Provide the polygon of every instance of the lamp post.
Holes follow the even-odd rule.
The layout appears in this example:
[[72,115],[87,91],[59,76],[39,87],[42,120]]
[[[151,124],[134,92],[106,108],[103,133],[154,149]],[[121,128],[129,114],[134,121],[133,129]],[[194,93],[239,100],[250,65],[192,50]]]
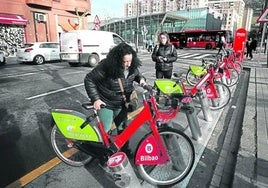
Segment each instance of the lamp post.
[[136,51],[138,54],[138,38],[139,32],[138,34],[139,28],[139,0],[136,0],[137,6],[137,10],[135,11],[137,11],[136,15],[137,13],[136,18]]

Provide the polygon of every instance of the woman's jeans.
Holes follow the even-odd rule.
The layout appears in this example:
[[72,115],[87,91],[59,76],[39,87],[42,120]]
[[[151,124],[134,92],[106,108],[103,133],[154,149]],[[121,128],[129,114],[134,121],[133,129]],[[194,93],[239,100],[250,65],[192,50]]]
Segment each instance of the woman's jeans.
[[166,78],[167,79],[171,79],[172,75],[172,70],[166,71],[164,71],[156,70],[156,78],[159,79]]
[[[101,108],[98,112],[99,117],[103,124],[106,132],[110,131],[112,127],[112,123],[114,122],[114,118],[121,112],[121,109],[112,110],[110,109],[105,108]],[[117,129],[123,129],[123,126],[125,123],[124,119],[125,121],[127,118],[127,114],[122,121],[117,127]]]

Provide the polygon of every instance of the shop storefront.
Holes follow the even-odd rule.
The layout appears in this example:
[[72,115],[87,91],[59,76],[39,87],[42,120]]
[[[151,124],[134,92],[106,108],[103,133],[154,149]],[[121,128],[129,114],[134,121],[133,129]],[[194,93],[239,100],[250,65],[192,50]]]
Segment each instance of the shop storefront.
[[10,56],[15,55],[15,53],[18,47],[21,47],[24,43],[26,39],[25,38],[25,28],[28,22],[23,16],[12,14],[6,14],[0,13],[0,50],[4,52],[6,56]]

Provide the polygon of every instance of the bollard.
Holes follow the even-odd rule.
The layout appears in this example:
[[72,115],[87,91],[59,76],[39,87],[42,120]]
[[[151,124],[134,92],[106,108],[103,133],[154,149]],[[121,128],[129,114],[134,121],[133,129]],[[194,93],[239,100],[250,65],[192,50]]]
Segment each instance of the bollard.
[[201,136],[201,131],[200,129],[198,120],[191,101],[193,99],[187,97],[183,99],[182,100],[183,106],[181,108],[186,114],[187,118],[191,131],[193,139],[198,140]]
[[137,188],[141,187],[140,183],[128,159],[126,154],[123,152],[117,152],[110,157],[107,163],[107,165],[110,171],[109,173],[110,173],[116,185],[116,186],[124,188]]
[[213,119],[211,113],[211,111],[208,104],[207,98],[205,92],[204,92],[201,90],[199,90],[197,94],[201,105],[201,107],[203,114],[205,120],[208,121],[212,121]]

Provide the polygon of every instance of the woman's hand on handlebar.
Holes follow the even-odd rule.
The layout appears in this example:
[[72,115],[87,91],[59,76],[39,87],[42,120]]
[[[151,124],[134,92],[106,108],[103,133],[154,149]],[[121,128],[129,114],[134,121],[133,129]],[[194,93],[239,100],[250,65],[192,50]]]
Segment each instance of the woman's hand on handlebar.
[[99,99],[95,101],[93,105],[94,107],[94,109],[99,110],[104,106],[106,106],[106,102],[105,104],[102,100]]
[[142,85],[143,89],[144,89],[150,92],[151,90],[152,92],[153,86],[147,84],[143,84],[145,85]]

